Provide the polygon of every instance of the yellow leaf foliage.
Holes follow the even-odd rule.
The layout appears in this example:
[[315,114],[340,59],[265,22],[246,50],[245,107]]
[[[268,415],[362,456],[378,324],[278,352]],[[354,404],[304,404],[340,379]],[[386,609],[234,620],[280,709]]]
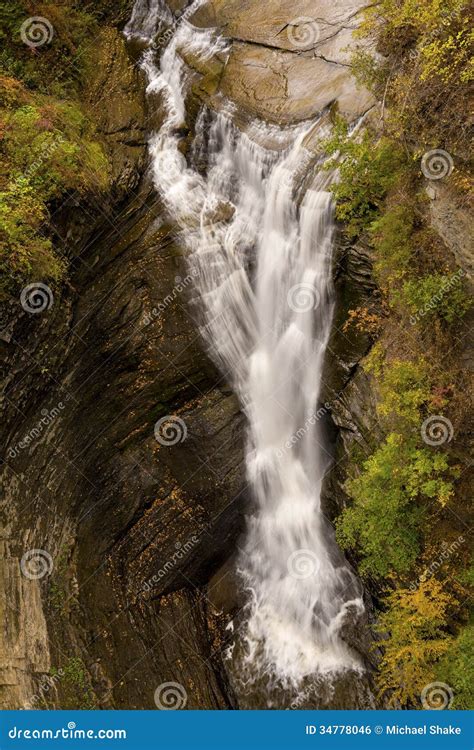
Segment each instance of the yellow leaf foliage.
[[384,644],[384,654],[380,667],[378,683],[381,694],[390,695],[391,701],[404,707],[419,705],[420,695],[424,687],[436,679],[436,664],[449,648],[453,639],[445,630],[450,611],[458,604],[455,598],[444,590],[443,585],[433,577],[423,582],[416,588],[398,588],[389,595],[386,601],[388,608],[379,621],[379,629],[381,633],[390,633]]

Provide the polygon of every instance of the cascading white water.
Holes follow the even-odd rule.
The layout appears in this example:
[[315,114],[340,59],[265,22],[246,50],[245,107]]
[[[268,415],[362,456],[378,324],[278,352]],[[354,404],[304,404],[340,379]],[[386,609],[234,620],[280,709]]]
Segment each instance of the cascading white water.
[[[247,470],[255,502],[238,568],[249,597],[243,635],[243,663],[256,673],[273,674],[282,684],[297,684],[307,675],[360,667],[357,659],[341,637],[340,630],[349,609],[363,611],[360,587],[335,544],[332,529],[323,516],[320,503],[321,485],[329,460],[324,448],[318,406],[324,356],[330,332],[333,308],[331,262],[334,223],[331,195],[324,189],[329,179],[327,172],[316,171],[301,200],[295,199],[300,178],[315,161],[305,147],[309,130],[314,133],[315,123],[283,130],[255,122],[240,131],[233,122],[231,104],[226,115],[202,111],[196,126],[196,136],[189,163],[181,153],[179,128],[184,125],[187,71],[179,50],[206,57],[225,50],[226,43],[211,31],[196,29],[185,19],[178,25],[157,66],[153,39],[159,18],[170,21],[169,11],[157,0],[138,0],[126,34],[150,41],[141,63],[148,76],[148,93],[161,93],[166,111],[165,123],[149,140],[154,184],[179,228],[188,251],[204,320],[203,333],[215,361],[232,382],[246,412],[249,424]],[[204,171],[191,167],[198,162],[207,164]],[[194,10],[206,0],[195,0]]]

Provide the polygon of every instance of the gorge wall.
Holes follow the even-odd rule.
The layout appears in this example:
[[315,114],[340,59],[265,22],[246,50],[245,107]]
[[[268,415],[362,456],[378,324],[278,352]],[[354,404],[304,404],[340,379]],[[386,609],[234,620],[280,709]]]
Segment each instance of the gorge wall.
[[[86,95],[112,166],[112,186],[106,200],[95,194],[72,195],[53,214],[55,241],[72,263],[69,282],[56,292],[52,307],[38,316],[23,311],[17,300],[1,305],[0,355],[6,380],[1,431],[6,450],[2,465],[0,607],[6,626],[0,641],[0,704],[2,708],[37,707],[155,709],[155,690],[168,682],[185,686],[188,708],[239,708],[224,656],[232,636],[226,627],[242,605],[232,564],[245,526],[244,516],[249,497],[244,467],[245,421],[237,400],[204,351],[184,251],[148,176],[147,134],[163,120],[159,97],[145,97],[145,78],[136,64],[140,50],[126,41],[121,31],[132,10],[130,3],[116,20],[107,14],[97,44]],[[242,124],[253,118],[284,127],[337,110],[353,124],[374,107],[374,101],[350,76],[347,50],[362,2],[210,0],[190,20],[200,28],[217,27],[230,42],[229,50],[203,62],[189,55],[184,61],[193,72],[183,150],[188,148],[202,103],[218,111],[230,99]],[[339,242],[334,272],[338,304],[328,351],[321,403],[329,403],[325,417],[336,460],[325,487],[325,510],[330,517],[344,504],[345,473],[354,443],[366,448],[377,436],[376,395],[359,362],[372,346],[370,336],[342,330],[348,311],[378,294],[371,272],[371,254],[366,247]],[[370,687],[350,683],[307,707],[359,708],[371,701]],[[187,439],[163,446],[154,436],[155,423],[173,415],[186,424]],[[46,551],[42,563],[53,566],[48,575],[39,578],[24,576],[20,564],[27,550]],[[347,633],[369,660],[369,636]],[[186,9],[186,3],[174,0],[168,4],[175,15]],[[265,696],[256,696],[254,705],[265,704]],[[439,210],[434,219],[446,223]]]

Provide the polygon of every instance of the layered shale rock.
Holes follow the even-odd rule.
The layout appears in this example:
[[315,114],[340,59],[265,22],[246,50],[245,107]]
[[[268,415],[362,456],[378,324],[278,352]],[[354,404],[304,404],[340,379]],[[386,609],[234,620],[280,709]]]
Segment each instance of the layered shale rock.
[[[162,683],[176,681],[186,687],[189,707],[229,707],[230,694],[219,666],[219,643],[209,632],[207,582],[232,551],[240,531],[244,495],[242,417],[235,398],[205,357],[188,297],[192,287],[184,258],[169,226],[163,223],[164,210],[144,178],[146,119],[143,80],[128,59],[123,38],[114,28],[106,28],[98,41],[96,75],[90,83],[90,107],[99,106],[98,127],[111,156],[113,185],[109,196],[72,196],[54,215],[58,243],[71,260],[73,270],[68,288],[55,291],[51,309],[36,315],[24,311],[16,299],[3,307],[1,358],[5,377],[2,430],[6,447],[2,469],[1,607],[5,623],[0,646],[1,701],[4,708],[29,706],[155,708],[154,691]],[[155,436],[154,424],[169,417],[181,419],[186,439],[169,446]],[[22,572],[21,561],[30,549],[48,564],[44,577],[29,577]]]

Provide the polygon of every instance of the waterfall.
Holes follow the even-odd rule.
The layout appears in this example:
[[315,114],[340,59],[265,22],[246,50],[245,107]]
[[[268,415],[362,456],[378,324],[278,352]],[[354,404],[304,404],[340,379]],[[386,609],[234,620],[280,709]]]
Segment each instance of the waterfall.
[[226,42],[210,30],[198,30],[187,20],[204,0],[198,0],[175,27],[159,62],[153,41],[160,18],[170,23],[169,11],[158,0],[138,0],[125,34],[150,41],[141,61],[148,78],[148,94],[160,96],[166,112],[164,125],[149,138],[152,178],[187,250],[203,321],[202,332],[212,357],[233,386],[248,419],[247,472],[254,502],[238,567],[248,598],[241,635],[241,672],[272,675],[284,685],[297,685],[307,676],[360,668],[358,658],[341,636],[341,629],[348,615],[363,611],[360,585],[337,548],[332,528],[323,515],[320,501],[322,481],[330,460],[323,439],[319,401],[324,357],[330,333],[334,305],[331,272],[334,225],[332,200],[327,188],[330,177],[307,144],[323,126],[314,122],[283,129],[256,121],[237,127],[232,105],[223,101],[219,114],[204,107],[196,123],[194,143],[186,159],[180,150],[189,74],[180,52],[205,58],[226,50]]

